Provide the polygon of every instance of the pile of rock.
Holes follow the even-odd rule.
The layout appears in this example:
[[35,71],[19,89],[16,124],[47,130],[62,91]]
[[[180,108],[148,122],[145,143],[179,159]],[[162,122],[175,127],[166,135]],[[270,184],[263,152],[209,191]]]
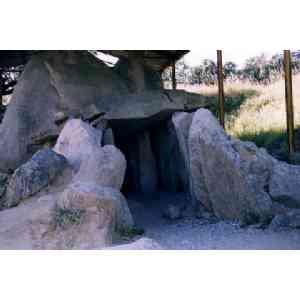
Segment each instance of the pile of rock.
[[11,208],[0,211],[0,249],[98,249],[111,245],[115,236],[120,232],[128,230],[133,226],[133,220],[125,198],[120,192],[124,178],[126,166],[126,161],[122,153],[113,145],[101,146],[103,133],[77,118],[67,122],[59,137],[53,150],[49,149],[40,150],[27,162],[16,169],[10,178],[1,201],[2,207]]
[[267,223],[277,214],[284,215],[290,213],[292,209],[300,208],[300,167],[276,160],[263,149],[250,142],[242,142],[227,135],[214,116],[207,109],[200,109],[194,113],[177,113],[173,115],[172,121],[176,130],[180,148],[184,158],[189,175],[189,191],[195,205],[199,206],[204,211],[208,211],[220,218],[235,219],[247,224],[260,222]]

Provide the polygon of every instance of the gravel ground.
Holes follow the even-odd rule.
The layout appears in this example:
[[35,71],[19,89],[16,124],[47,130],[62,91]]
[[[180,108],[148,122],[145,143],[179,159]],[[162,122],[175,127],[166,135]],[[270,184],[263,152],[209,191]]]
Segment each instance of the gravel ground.
[[166,249],[194,250],[199,249],[230,249],[235,250],[248,249],[254,250],[267,249],[271,250],[296,249],[300,249],[300,230],[288,230],[274,231],[270,229],[257,229],[253,227],[241,228],[237,223],[221,221],[214,223],[206,219],[190,218],[186,218],[174,221],[168,220],[162,217],[162,213],[168,204],[176,204],[183,203],[184,199],[184,195],[178,194],[161,193],[146,197],[138,195],[129,195],[128,202],[137,226],[142,227],[145,231],[145,236],[149,238],[153,239]]

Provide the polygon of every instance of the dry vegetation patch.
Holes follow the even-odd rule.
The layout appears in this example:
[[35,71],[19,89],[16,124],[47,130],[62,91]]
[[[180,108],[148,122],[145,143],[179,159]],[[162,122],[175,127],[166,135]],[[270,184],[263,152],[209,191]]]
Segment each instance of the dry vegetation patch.
[[[287,150],[286,137],[286,127],[285,92],[284,80],[281,79],[269,85],[259,85],[246,82],[225,82],[225,91],[226,129],[228,133],[242,140],[247,140],[255,142],[259,146],[265,147],[273,154],[279,158],[286,159]],[[297,137],[300,127],[300,74],[294,76],[293,81],[294,112],[296,135]],[[217,85],[210,86],[190,87],[186,86],[187,90],[215,97],[212,109],[217,116],[218,114],[217,110],[218,96],[218,90]]]

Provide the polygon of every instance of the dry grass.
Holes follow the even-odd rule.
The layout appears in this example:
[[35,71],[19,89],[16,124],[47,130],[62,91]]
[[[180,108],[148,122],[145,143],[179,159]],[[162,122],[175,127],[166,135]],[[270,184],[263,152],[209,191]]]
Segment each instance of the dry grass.
[[[285,93],[284,81],[283,79],[267,86],[257,85],[249,83],[238,82],[225,84],[226,106],[227,113],[226,118],[226,129],[230,134],[243,140],[251,140],[260,146],[269,147],[280,140],[279,146],[284,152],[286,149],[286,144],[285,140],[286,130]],[[300,128],[300,74],[293,77],[294,112],[295,124],[295,128]],[[194,92],[217,97],[217,86],[213,86],[189,87],[185,86],[185,89]],[[230,111],[230,106],[235,108]]]

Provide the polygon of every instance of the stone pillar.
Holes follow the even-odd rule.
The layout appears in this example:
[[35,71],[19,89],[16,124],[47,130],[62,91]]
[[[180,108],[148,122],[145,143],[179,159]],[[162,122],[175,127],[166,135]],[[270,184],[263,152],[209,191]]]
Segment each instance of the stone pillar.
[[144,52],[142,51],[128,51],[128,77],[130,81],[132,84],[132,92],[134,92],[138,93],[143,91],[146,89],[145,74],[143,59]]
[[138,143],[139,151],[139,167],[140,189],[141,193],[151,193],[157,191],[158,180],[157,175],[157,170],[155,158],[152,150],[150,141],[150,137],[148,132],[143,132],[139,137]]

